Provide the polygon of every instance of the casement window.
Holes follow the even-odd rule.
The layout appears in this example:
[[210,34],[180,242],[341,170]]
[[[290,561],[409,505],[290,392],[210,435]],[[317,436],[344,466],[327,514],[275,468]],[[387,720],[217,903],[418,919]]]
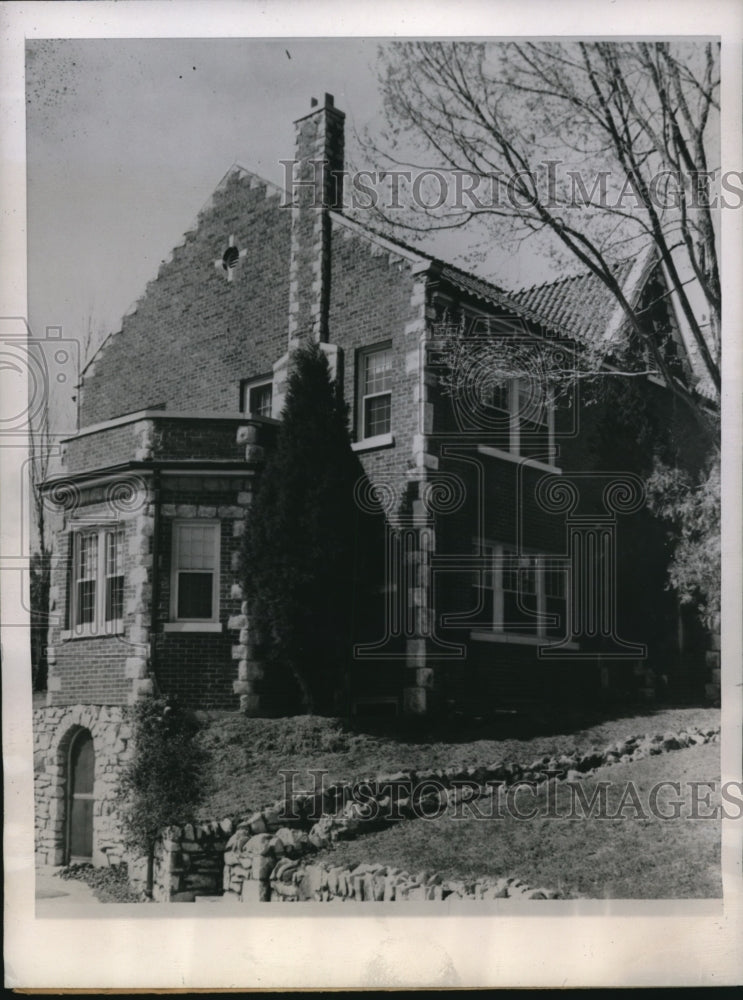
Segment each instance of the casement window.
[[560,558],[531,553],[520,553],[512,546],[495,542],[485,541],[475,545],[475,552],[486,559],[486,569],[476,571],[473,578],[478,621],[476,627],[497,633],[524,635],[540,638],[559,638],[564,636],[566,627],[566,565]]
[[123,630],[124,575],[124,528],[118,527],[76,530],[72,535],[69,605],[69,626],[72,633],[78,635],[96,635],[115,634]]
[[510,454],[524,458],[532,458],[552,465],[555,456],[554,441],[554,405],[550,389],[529,380],[515,378],[489,387],[484,401],[496,418],[501,417],[503,429],[502,448]]
[[171,591],[171,623],[191,624],[197,628],[201,625],[216,624],[219,618],[220,523],[211,520],[173,521]]
[[251,416],[257,416],[272,417],[273,386],[272,381],[268,376],[262,378],[243,382],[241,386],[241,411]]
[[357,412],[357,440],[381,438],[391,434],[392,375],[392,347],[388,344],[360,351],[358,358]]

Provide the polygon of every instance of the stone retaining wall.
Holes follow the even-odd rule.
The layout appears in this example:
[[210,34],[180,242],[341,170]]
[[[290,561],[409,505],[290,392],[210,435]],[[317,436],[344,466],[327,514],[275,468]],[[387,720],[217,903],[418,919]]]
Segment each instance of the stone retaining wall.
[[[181,827],[168,827],[156,847],[155,854],[153,888],[153,899],[157,902],[193,902],[196,897],[221,896],[222,889],[225,845],[233,829],[230,819],[217,822],[186,824]],[[129,880],[135,890],[144,891],[146,884],[147,862],[145,857],[129,861]]]
[[[410,771],[328,786],[319,792],[299,792],[241,820],[226,819],[167,831],[160,854],[157,899],[189,901],[198,896],[223,894],[224,901],[251,902],[351,899],[356,900],[444,899],[448,897],[480,899],[511,898],[558,898],[551,889],[530,889],[516,879],[482,880],[466,884],[429,873],[411,874],[381,865],[360,865],[348,870],[325,862],[307,862],[306,857],[335,843],[389,825],[391,812],[400,820],[433,814],[435,809],[457,799],[484,794],[494,782],[508,786],[521,782],[533,782],[538,787],[550,780],[581,780],[599,768],[719,740],[718,728],[629,737],[609,746],[553,757],[545,756],[526,765],[504,761],[481,767]],[[389,787],[405,790],[409,784],[412,795],[396,795],[393,802]],[[223,865],[221,886],[214,881],[218,858]]]
[[353,867],[335,866],[327,862],[300,863],[291,842],[285,844],[279,831],[278,837],[272,838],[267,834],[252,836],[238,851],[232,850],[225,855],[224,886],[224,901],[241,903],[316,901],[397,902],[401,901],[459,899],[558,899],[558,893],[547,888],[531,889],[517,878],[483,879],[468,882],[446,879],[436,873],[421,872],[414,875],[400,869],[379,864],[360,864]]

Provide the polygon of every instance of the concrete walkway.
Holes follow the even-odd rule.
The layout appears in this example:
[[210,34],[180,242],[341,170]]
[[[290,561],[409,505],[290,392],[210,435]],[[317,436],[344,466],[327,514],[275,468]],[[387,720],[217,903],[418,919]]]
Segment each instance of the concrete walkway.
[[101,905],[95,896],[92,889],[83,881],[76,879],[62,879],[57,874],[62,867],[42,866],[36,868],[35,896],[38,910],[59,904],[90,904]]

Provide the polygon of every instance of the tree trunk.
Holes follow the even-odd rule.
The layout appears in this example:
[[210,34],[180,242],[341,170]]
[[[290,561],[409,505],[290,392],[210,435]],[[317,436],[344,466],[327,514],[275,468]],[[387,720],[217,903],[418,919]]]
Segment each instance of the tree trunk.
[[145,894],[149,900],[153,900],[154,878],[154,863],[155,841],[150,841],[148,846],[146,883]]

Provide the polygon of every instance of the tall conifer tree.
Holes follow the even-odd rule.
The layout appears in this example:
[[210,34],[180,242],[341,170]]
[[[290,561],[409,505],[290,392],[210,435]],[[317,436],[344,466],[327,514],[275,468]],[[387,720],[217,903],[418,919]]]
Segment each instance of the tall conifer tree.
[[268,690],[294,682],[304,712],[336,712],[350,667],[357,514],[352,492],[358,475],[348,433],[348,411],[338,383],[332,378],[326,356],[318,344],[312,343],[294,350],[283,414],[275,448],[269,455],[247,520],[243,551],[243,573],[252,624],[262,638]]

